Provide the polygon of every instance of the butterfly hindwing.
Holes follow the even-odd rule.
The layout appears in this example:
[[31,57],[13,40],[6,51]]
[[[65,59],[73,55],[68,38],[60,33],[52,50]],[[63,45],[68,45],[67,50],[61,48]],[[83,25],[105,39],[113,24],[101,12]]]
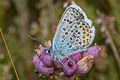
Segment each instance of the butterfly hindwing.
[[89,47],[89,46],[92,42],[95,35],[93,34],[95,29],[93,28],[95,27],[91,27],[86,23],[82,21],[80,21],[75,23],[74,23],[70,31],[71,33],[68,40],[67,41],[66,45],[64,47],[66,48],[62,51],[65,53],[69,55],[71,55],[71,54],[84,51],[85,49]]
[[83,49],[88,47],[92,42],[94,38],[95,34],[95,29],[93,25],[92,27],[92,23],[91,20],[89,20],[83,10],[78,6],[74,4],[74,5],[69,6],[65,11],[62,16],[62,17],[59,22],[57,30],[53,40],[53,49],[55,46],[58,51],[62,51],[62,53],[70,55],[77,52],[81,52]]

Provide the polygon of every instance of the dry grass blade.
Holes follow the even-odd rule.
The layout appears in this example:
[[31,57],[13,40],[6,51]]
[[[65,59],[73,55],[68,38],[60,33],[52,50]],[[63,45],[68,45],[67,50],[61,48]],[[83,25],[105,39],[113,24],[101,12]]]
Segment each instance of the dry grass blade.
[[111,36],[108,30],[106,30],[106,34],[107,36],[110,40],[110,44],[111,46],[115,57],[119,67],[120,69],[120,61],[119,54],[117,48],[116,48]]
[[11,54],[9,50],[5,39],[1,28],[0,27],[0,32],[3,40],[4,42],[4,44],[7,50],[8,54],[10,58],[10,60],[12,64],[14,70],[17,78],[17,80],[19,80],[19,78],[14,64]]

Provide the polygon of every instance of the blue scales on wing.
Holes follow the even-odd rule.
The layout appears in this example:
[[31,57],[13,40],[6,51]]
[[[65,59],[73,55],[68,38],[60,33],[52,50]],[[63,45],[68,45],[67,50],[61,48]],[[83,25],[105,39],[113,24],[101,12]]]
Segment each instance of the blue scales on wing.
[[56,49],[64,54],[70,55],[75,53],[80,52],[87,50],[88,46],[89,47],[93,40],[95,35],[95,28],[96,27],[92,26],[92,21],[89,19],[87,17],[83,10],[78,6],[76,5],[72,5],[68,7],[63,14],[61,19],[60,19],[56,33],[53,40],[53,48],[56,47]]

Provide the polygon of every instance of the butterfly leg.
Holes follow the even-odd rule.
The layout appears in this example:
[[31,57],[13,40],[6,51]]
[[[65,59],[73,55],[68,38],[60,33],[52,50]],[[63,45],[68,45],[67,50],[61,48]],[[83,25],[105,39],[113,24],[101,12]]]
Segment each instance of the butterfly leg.
[[57,61],[57,56],[54,56],[53,60],[56,61]]
[[62,59],[60,57],[58,60],[63,67],[66,68],[66,67],[62,61]]
[[68,57],[69,61],[73,62],[73,60],[66,54],[61,54],[64,55],[67,59]]
[[59,57],[60,55],[55,56],[57,55],[52,55],[53,59],[53,61],[56,61],[54,62],[59,61],[59,62],[65,69],[65,66],[63,62],[62,63],[62,58]]

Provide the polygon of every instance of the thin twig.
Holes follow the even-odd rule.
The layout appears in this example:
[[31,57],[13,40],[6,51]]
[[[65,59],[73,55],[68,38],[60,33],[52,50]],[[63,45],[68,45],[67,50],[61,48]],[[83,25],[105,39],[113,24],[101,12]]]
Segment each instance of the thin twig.
[[110,20],[105,20],[104,17],[107,17],[105,15],[101,16],[104,18],[102,18],[103,20],[103,24],[102,25],[105,29],[105,33],[108,38],[110,41],[110,45],[112,49],[114,55],[120,69],[120,60],[119,53],[113,41],[112,36],[111,36],[109,31],[106,27],[106,25],[105,21],[109,21]]
[[5,39],[1,28],[0,27],[0,32],[3,40],[4,42],[4,44],[7,50],[9,56],[14,70],[17,78],[17,80],[19,80],[19,79],[15,66],[10,52],[8,48],[8,46]]
[[120,61],[119,54],[116,47],[115,46],[115,45],[110,34],[108,30],[106,28],[106,34],[110,41],[110,44],[111,46],[115,57],[119,66],[120,69]]
[[108,7],[105,2],[105,0],[101,0],[103,6],[106,10],[109,15],[110,13],[110,11]]

